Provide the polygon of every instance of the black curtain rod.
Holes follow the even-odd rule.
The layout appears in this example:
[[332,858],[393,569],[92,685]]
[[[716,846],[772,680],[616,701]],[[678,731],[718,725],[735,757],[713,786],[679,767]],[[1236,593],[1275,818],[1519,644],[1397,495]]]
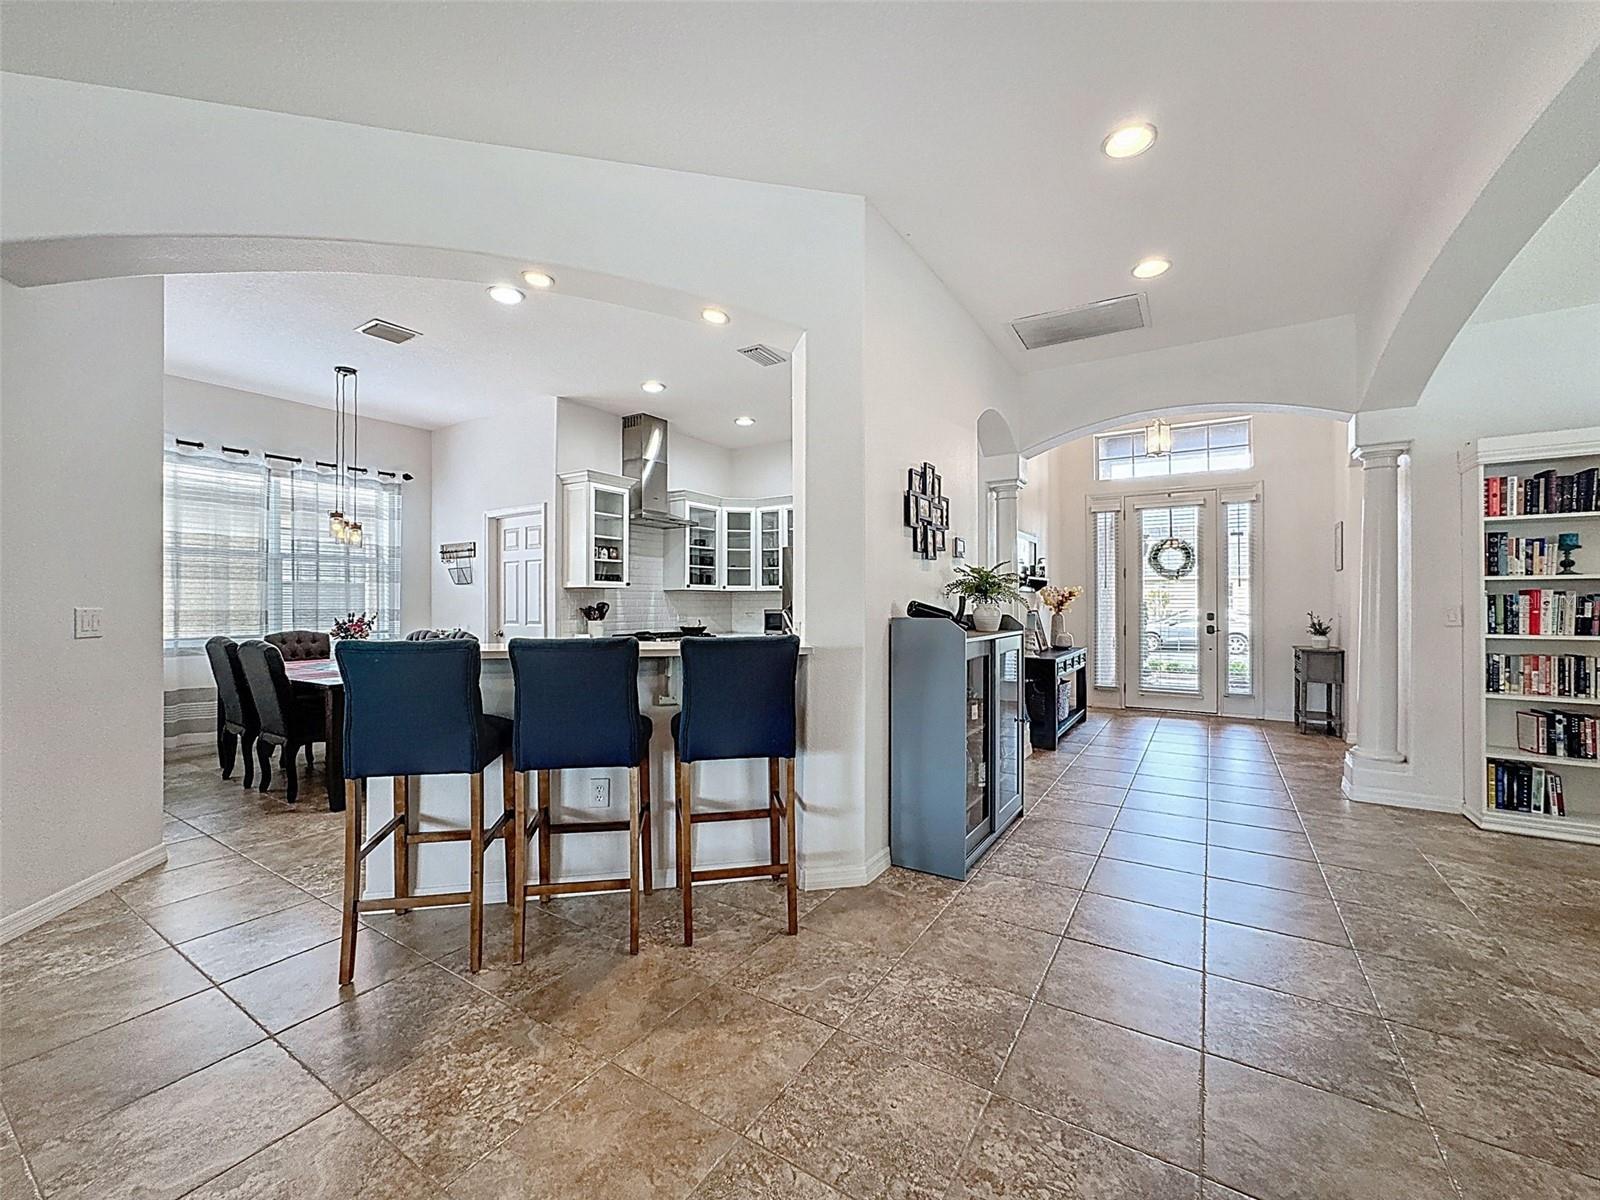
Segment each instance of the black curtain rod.
[[[270,452],[262,452],[262,458],[270,460],[298,464],[304,461],[301,457],[278,454]],[[412,481],[415,477],[409,472],[398,472],[378,469],[375,473],[379,478],[392,479],[397,477],[404,481]],[[199,450],[205,448],[205,442],[174,437],[174,442],[177,446]],[[251,452],[247,449],[222,445],[218,448],[224,453],[246,455]],[[348,471],[364,475],[369,474],[369,468],[354,466],[346,466]],[[315,459],[315,465],[332,470],[336,469],[336,464]]]

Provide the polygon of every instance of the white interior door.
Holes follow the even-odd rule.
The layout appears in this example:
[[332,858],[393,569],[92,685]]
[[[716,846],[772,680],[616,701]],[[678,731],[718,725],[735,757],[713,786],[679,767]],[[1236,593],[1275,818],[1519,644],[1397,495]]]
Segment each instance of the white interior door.
[[1128,707],[1218,713],[1217,498],[1214,490],[1129,498],[1124,502],[1123,527],[1126,532],[1123,615],[1125,667],[1124,705]]
[[497,642],[516,637],[545,637],[546,530],[544,512],[538,511],[498,517],[493,523],[496,538],[497,612],[492,634]]

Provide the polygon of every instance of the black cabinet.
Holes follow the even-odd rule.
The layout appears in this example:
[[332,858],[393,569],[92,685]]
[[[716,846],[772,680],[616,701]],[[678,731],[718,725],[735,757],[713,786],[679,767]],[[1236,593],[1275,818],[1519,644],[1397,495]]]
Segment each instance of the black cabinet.
[[1060,737],[1085,718],[1087,705],[1087,651],[1082,648],[1060,648],[1029,655],[1025,662],[1027,711],[1032,745],[1040,749],[1055,749]]

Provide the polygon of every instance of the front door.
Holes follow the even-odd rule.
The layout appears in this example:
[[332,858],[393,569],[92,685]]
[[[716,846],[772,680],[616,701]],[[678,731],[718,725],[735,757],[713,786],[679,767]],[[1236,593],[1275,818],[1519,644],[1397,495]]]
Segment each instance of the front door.
[[492,626],[494,640],[502,642],[515,637],[546,637],[545,604],[545,556],[546,548],[544,514],[542,510],[501,516],[492,522],[496,539],[495,574],[497,614]]
[[1124,503],[1123,528],[1128,531],[1123,622],[1125,633],[1125,707],[1212,713],[1218,712],[1216,523],[1217,497],[1213,490],[1128,498]]

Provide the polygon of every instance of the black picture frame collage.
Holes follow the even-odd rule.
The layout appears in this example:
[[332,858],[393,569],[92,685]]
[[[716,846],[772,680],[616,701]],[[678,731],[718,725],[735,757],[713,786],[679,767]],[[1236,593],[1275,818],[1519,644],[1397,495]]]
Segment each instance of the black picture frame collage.
[[946,550],[950,515],[948,498],[942,493],[942,478],[932,464],[924,462],[920,467],[914,466],[908,469],[904,516],[905,524],[910,530],[913,554],[932,561]]

